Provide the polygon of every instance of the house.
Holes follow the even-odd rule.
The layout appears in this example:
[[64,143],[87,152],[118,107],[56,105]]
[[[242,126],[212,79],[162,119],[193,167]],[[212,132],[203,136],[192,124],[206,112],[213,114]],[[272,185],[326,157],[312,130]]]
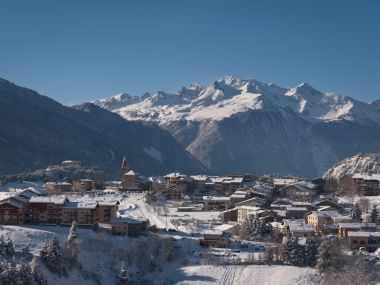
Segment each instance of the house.
[[310,224],[306,224],[304,219],[283,219],[283,224],[286,230],[285,230],[287,235],[297,237],[310,237],[314,235],[315,231],[314,227]]
[[267,200],[256,197],[251,198],[234,204],[235,207],[242,206],[246,206],[263,207],[266,203],[266,201]]
[[306,201],[311,200],[315,195],[317,191],[316,190],[317,186],[314,184],[310,182],[302,181],[291,185],[285,186],[279,189],[280,196],[285,197],[287,197],[295,200]]
[[47,192],[49,194],[60,194],[64,192],[68,192],[72,191],[73,187],[74,186],[70,183],[66,182],[47,182],[45,183],[44,183],[43,187]]
[[168,199],[180,200],[184,197],[190,192],[194,189],[193,183],[193,179],[190,177],[186,175],[175,172],[164,176],[165,183],[165,187],[163,191],[164,196]]
[[380,232],[355,231],[350,231],[347,233],[349,244],[350,249],[359,249],[360,247],[364,247],[370,252],[376,251],[380,246]]
[[238,218],[238,209],[236,208],[232,208],[234,209],[229,209],[222,212],[221,211],[220,218],[223,223],[227,223],[231,221],[232,222],[237,222]]
[[206,185],[207,182],[211,182],[211,181],[207,175],[195,175],[190,177],[193,179],[194,184],[194,188],[199,189],[205,189]]
[[122,179],[121,183],[122,187],[123,190],[132,191],[140,191],[141,189],[141,187],[140,174],[133,170],[129,170],[128,172],[124,173]]
[[238,190],[236,191],[230,196],[231,200],[231,204],[233,205],[237,203],[241,202],[247,199],[249,194],[248,194],[246,190],[245,192],[242,188],[242,190]]
[[351,217],[342,215],[335,211],[313,211],[306,214],[306,219],[307,223],[312,225],[314,226],[316,231],[319,232],[323,232],[324,228],[324,225],[329,224],[336,224],[343,222],[351,222],[352,218]]
[[352,176],[354,187],[357,193],[366,196],[375,196],[380,195],[380,174],[361,174],[357,173]]
[[299,207],[287,206],[285,209],[285,214],[287,219],[302,219],[304,218],[306,213],[310,212],[309,211],[306,207]]
[[314,204],[318,209],[321,209],[322,207],[322,210],[327,211],[325,210],[332,211],[342,212],[344,211],[344,207],[340,205],[339,204],[337,199],[335,198],[329,197],[325,197],[327,198],[323,198],[319,201]]
[[220,231],[215,231],[207,230],[209,231],[205,231],[202,233],[202,237],[200,240],[200,244],[201,246],[210,247],[225,248],[229,246],[230,240],[230,236],[228,233]]
[[348,236],[348,232],[361,231],[367,231],[371,232],[376,231],[377,228],[375,223],[340,223],[338,224],[339,228],[339,236],[340,238],[344,238]]
[[93,189],[93,180],[87,179],[78,179],[73,181],[73,190],[79,192],[84,192],[89,191]]
[[149,224],[149,220],[132,217],[115,217],[111,219],[111,224],[112,234],[117,235],[126,235],[131,237],[135,237],[143,233],[147,230]]
[[230,197],[209,196],[203,196],[203,201],[204,209],[207,210],[226,210],[230,208],[231,204],[231,202]]

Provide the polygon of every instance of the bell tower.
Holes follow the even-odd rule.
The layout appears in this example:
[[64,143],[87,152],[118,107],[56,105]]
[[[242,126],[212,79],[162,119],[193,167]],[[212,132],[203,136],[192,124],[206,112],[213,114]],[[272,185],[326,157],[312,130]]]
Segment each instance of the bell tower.
[[125,174],[129,171],[129,168],[126,156],[124,155],[122,162],[120,171],[121,181],[123,181],[123,178]]

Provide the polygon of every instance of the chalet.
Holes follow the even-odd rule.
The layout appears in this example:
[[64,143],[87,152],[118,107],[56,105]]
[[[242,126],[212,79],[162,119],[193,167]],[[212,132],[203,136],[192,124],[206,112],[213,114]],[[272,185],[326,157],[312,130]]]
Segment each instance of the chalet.
[[165,187],[163,191],[164,196],[168,199],[173,199],[178,200],[183,199],[183,197],[193,190],[193,179],[189,176],[178,173],[172,173],[165,176],[164,177],[165,183]]
[[226,210],[230,208],[231,204],[231,202],[230,197],[209,196],[203,196],[203,201],[204,209],[207,210]]
[[350,231],[347,233],[349,244],[350,249],[359,249],[360,247],[364,247],[370,252],[376,251],[380,246],[380,232],[376,232],[356,231]]
[[309,210],[305,207],[299,207],[288,206],[285,210],[285,214],[287,219],[301,219],[305,217],[305,214],[309,212]]
[[375,223],[340,223],[338,224],[339,228],[339,236],[340,238],[344,238],[348,236],[348,232],[361,231],[367,231],[371,232],[376,231],[377,228]]
[[285,186],[279,189],[280,196],[285,197],[291,198],[295,200],[306,201],[310,200],[315,196],[316,192],[316,187],[317,186],[312,183],[303,181],[304,182],[299,182],[291,185]]
[[247,219],[249,219],[251,215],[252,215],[256,216],[259,211],[262,210],[258,207],[246,206],[241,206],[237,207],[238,211],[238,215],[237,222],[241,224],[242,223]]
[[340,206],[337,199],[330,197],[325,197],[327,198],[323,198],[314,204],[318,209],[321,209],[325,211],[327,210],[330,211],[335,211],[340,212],[344,211],[344,207]]
[[131,237],[135,237],[143,233],[147,230],[149,223],[149,221],[145,219],[141,219],[133,217],[115,217],[111,219],[112,234],[117,235],[126,235]]
[[212,231],[208,230],[210,231],[204,231],[200,240],[200,244],[201,246],[210,247],[224,248],[228,247],[228,246],[230,242],[230,236],[228,233],[220,231]]
[[247,206],[262,207],[266,204],[266,201],[267,200],[256,197],[255,197],[239,202],[235,203],[235,207],[243,206]]
[[314,235],[315,231],[314,227],[310,224],[306,224],[304,219],[284,219],[283,222],[287,235],[297,237],[309,237]]

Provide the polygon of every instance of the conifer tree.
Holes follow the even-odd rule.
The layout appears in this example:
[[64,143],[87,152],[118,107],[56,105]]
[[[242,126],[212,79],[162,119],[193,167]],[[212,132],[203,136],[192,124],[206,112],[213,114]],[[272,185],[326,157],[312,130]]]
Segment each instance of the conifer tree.
[[120,285],[124,285],[128,284],[128,274],[126,269],[125,262],[123,262],[121,268],[121,269],[118,276],[118,284]]
[[378,219],[378,213],[376,205],[372,205],[374,206],[372,207],[369,219],[370,224],[371,223],[377,223]]
[[351,212],[351,216],[354,221],[359,221],[361,222],[362,220],[361,215],[362,217],[362,212],[358,203],[355,203],[353,207]]

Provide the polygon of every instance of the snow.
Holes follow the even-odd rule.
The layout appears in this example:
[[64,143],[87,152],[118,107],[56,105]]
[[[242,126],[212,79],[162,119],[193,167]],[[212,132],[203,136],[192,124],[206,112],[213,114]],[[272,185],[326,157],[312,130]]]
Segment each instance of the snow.
[[303,268],[288,266],[263,266],[259,265],[239,266],[213,266],[207,265],[205,266],[191,266],[182,268],[180,278],[185,278],[185,280],[175,280],[177,285],[197,284],[201,285],[202,284],[245,284],[276,285],[315,284],[313,283],[298,283],[301,279],[306,278],[310,279],[310,275],[314,274],[316,270],[309,268]]
[[345,95],[334,93],[324,93],[317,90],[308,84],[303,83],[293,88],[282,88],[274,84],[266,84],[253,79],[243,80],[231,76],[227,76],[206,87],[202,87],[198,84],[193,84],[187,87],[183,87],[175,94],[158,91],[154,96],[147,96],[138,100],[134,97],[125,101],[124,106],[121,94],[98,101],[98,105],[102,106],[117,101],[120,107],[111,109],[129,120],[140,120],[153,121],[163,124],[168,122],[180,120],[197,121],[212,120],[219,121],[237,114],[265,108],[290,108],[302,117],[311,122],[338,120],[356,120],[363,121],[370,120],[380,124],[380,114],[375,104],[368,104],[357,101]]
[[144,152],[153,158],[162,163],[164,160],[164,158],[162,152],[158,150],[151,146],[147,147],[149,148],[145,147],[143,148]]

